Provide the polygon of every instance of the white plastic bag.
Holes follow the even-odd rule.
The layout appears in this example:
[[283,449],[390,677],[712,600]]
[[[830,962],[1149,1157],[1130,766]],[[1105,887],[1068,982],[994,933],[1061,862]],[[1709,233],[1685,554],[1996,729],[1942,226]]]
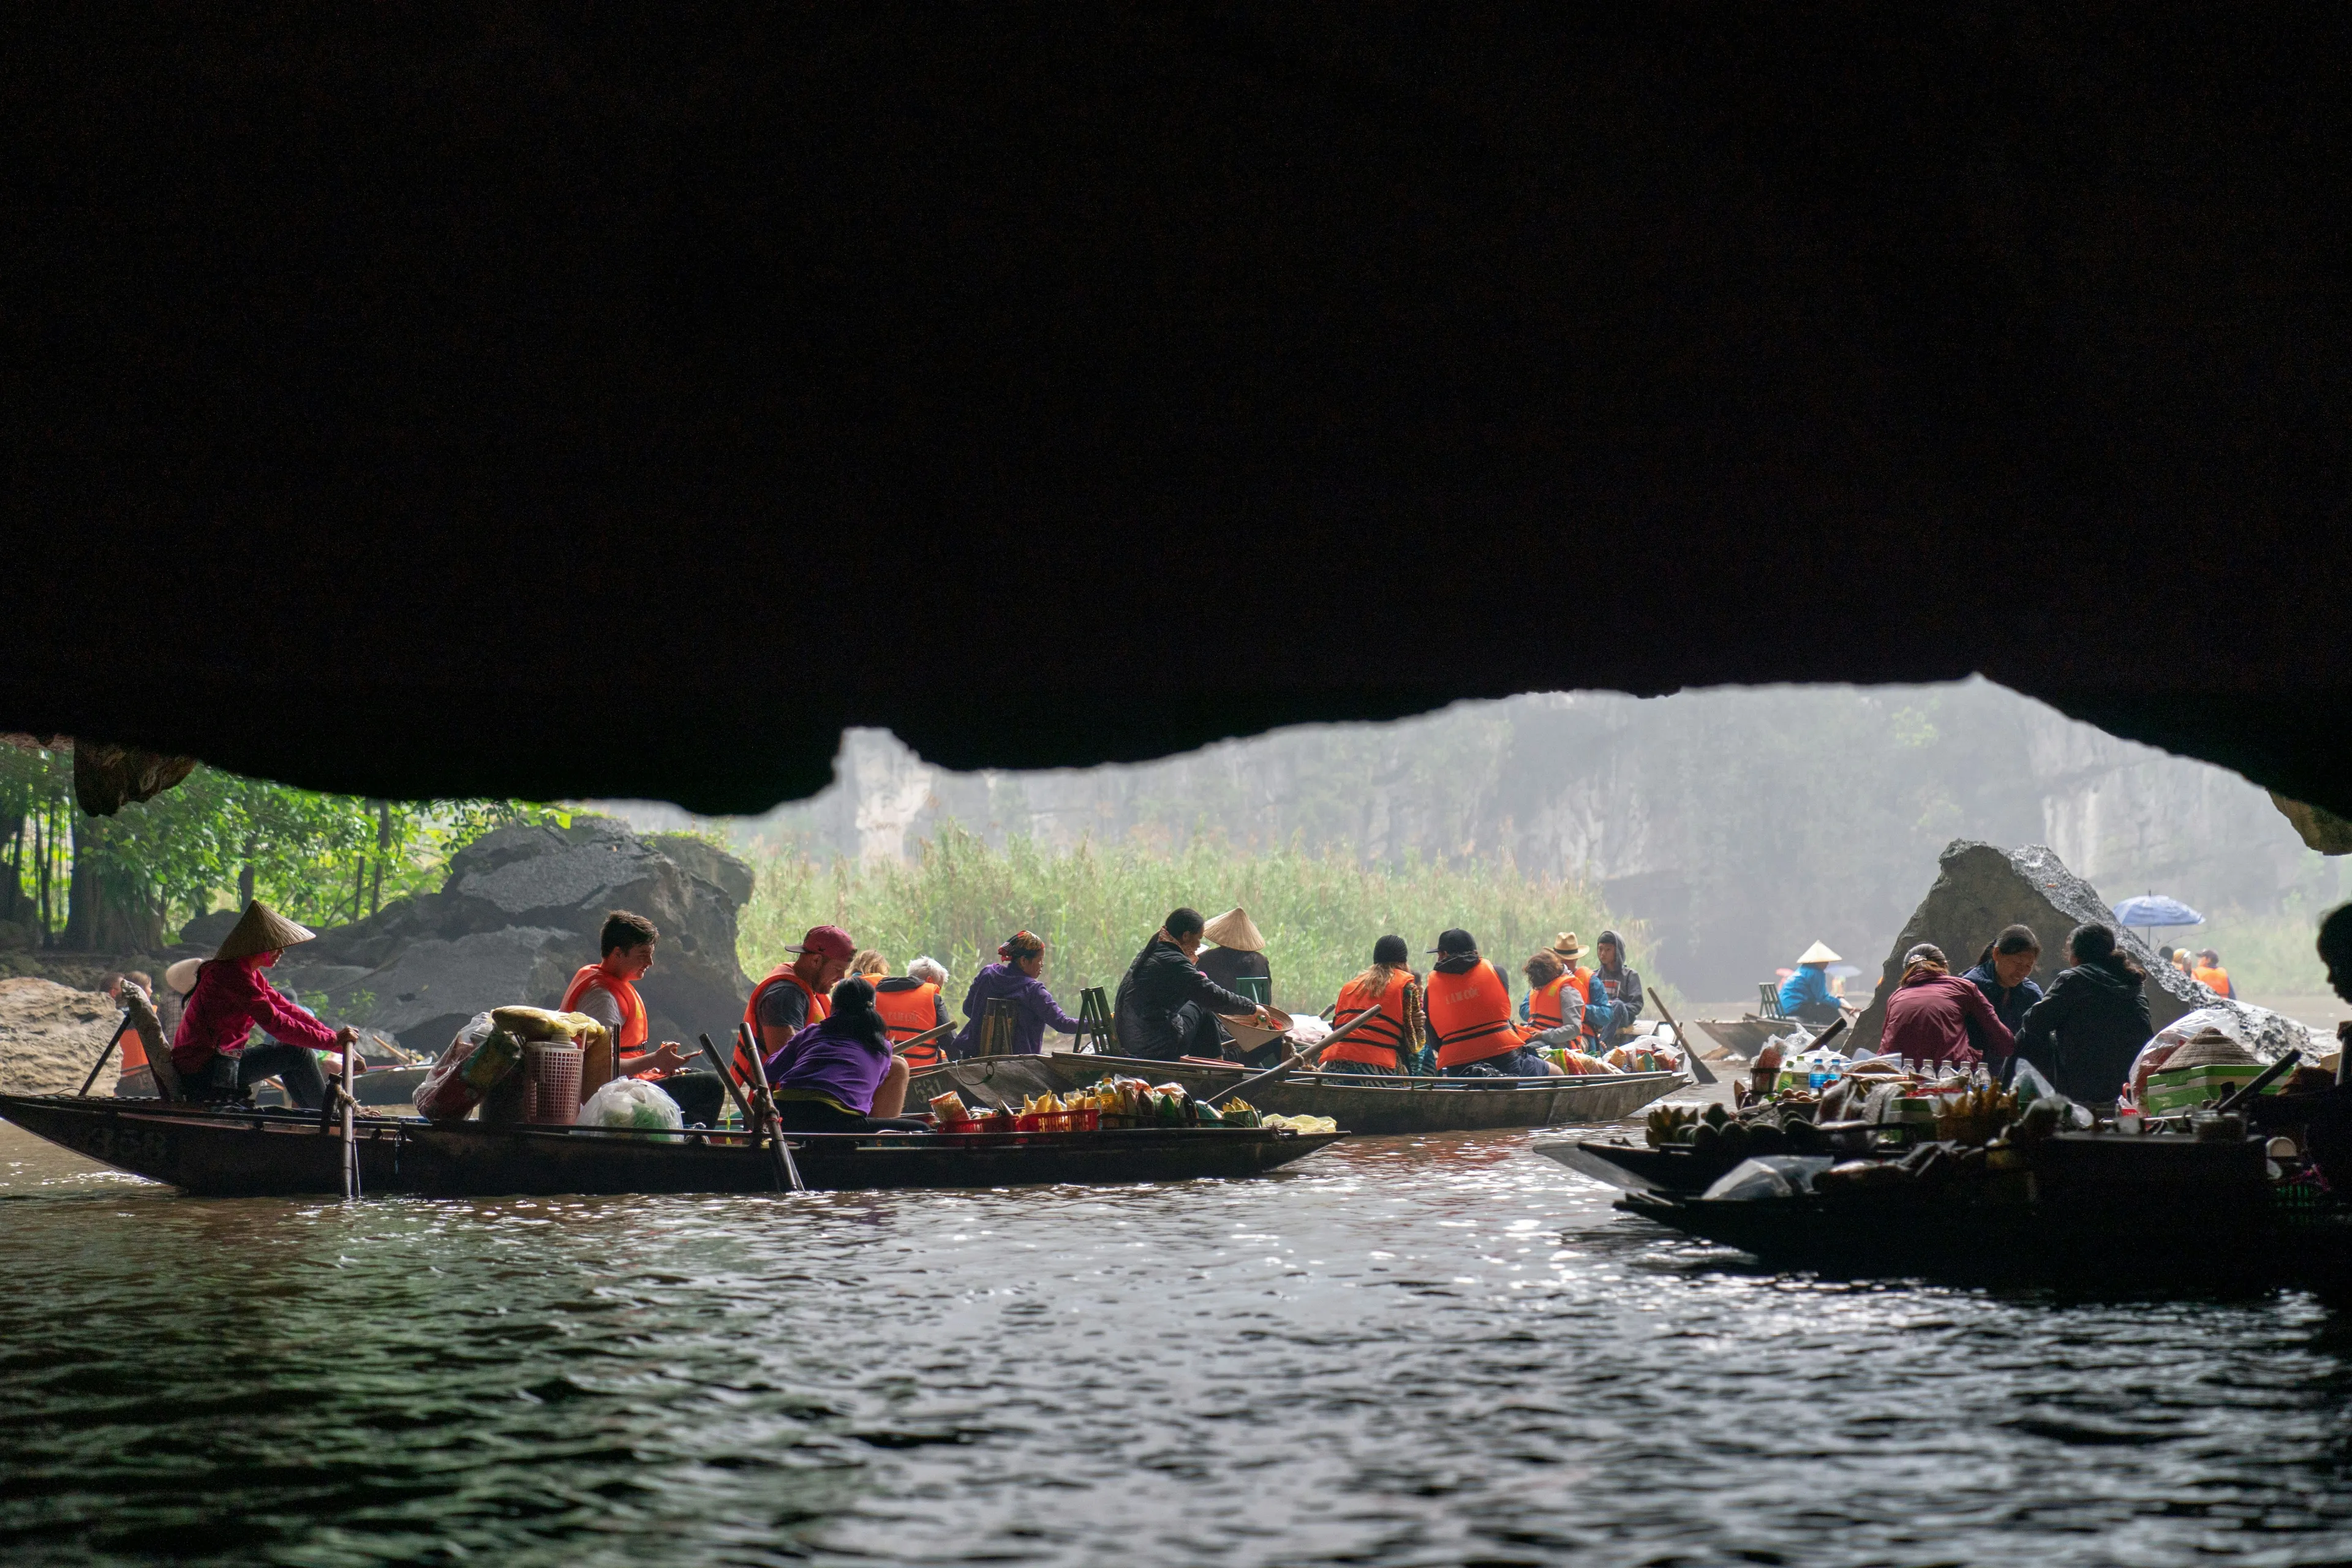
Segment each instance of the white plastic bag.
[[1333,1032],[1333,1026],[1316,1015],[1296,1015],[1287,1034],[1293,1047],[1303,1051],[1320,1043]]
[[1832,1157],[1776,1155],[1749,1158],[1717,1180],[1703,1195],[1708,1201],[1757,1201],[1790,1197],[1811,1190],[1813,1178],[1837,1163]]
[[2037,1099],[2056,1097],[2054,1087],[2029,1062],[2019,1060],[2010,1084],[2021,1110]]
[[655,1084],[629,1077],[611,1080],[598,1089],[581,1108],[575,1120],[577,1125],[675,1132],[683,1128],[682,1111],[675,1100]]

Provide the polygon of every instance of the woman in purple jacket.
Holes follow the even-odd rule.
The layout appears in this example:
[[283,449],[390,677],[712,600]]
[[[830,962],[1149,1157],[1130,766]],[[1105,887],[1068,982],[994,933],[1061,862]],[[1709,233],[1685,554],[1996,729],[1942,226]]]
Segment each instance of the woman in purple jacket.
[[973,979],[961,1006],[968,1022],[955,1040],[953,1055],[960,1059],[972,1057],[978,1049],[982,1025],[992,999],[1007,998],[1014,1002],[1018,1010],[1013,1024],[1013,1054],[1039,1054],[1046,1028],[1075,1036],[1080,1032],[1080,1022],[1064,1013],[1041,981],[1045,947],[1042,940],[1024,930],[1013,934],[999,949],[1001,963],[982,967]]

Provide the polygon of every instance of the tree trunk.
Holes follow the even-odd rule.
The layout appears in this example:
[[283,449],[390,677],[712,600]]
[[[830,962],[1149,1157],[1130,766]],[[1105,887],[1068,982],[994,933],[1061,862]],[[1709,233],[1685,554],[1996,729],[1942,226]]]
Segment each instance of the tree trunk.
[[383,868],[390,848],[392,835],[389,803],[380,800],[377,804],[378,824],[376,851],[370,887],[368,913],[372,916],[379,910]]
[[21,810],[0,811],[0,921],[15,922],[26,920],[29,915],[21,884],[23,858],[23,844],[27,817]]
[[104,880],[101,876],[103,824],[77,811],[69,820],[71,856],[66,921],[62,946],[69,952],[102,951],[107,901]]
[[239,905],[240,910],[251,905],[255,899],[256,873],[252,858],[257,846],[249,838],[245,847],[245,859],[238,878]]

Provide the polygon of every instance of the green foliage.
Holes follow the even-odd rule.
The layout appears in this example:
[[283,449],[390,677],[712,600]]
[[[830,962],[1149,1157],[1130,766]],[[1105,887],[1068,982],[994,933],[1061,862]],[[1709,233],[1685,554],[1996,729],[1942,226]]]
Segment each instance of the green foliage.
[[2272,1005],[2282,1000],[2304,1000],[2331,996],[2325,968],[2315,949],[2318,912],[2300,910],[2259,913],[2231,908],[2210,914],[2205,926],[2157,931],[2157,946],[2213,947],[2220,953],[2239,999],[2258,1005]]
[[[100,947],[127,948],[158,944],[188,915],[238,900],[248,879],[254,894],[299,921],[326,925],[362,918],[387,900],[438,887],[446,859],[484,833],[510,822],[565,816],[551,808],[514,801],[383,802],[307,791],[199,765],[181,785],[103,820],[83,816],[73,803],[71,752],[0,746],[0,844],[14,859],[1,861],[0,902],[53,940],[67,928],[68,878],[75,898],[104,903],[113,916],[88,940]],[[46,903],[39,896],[45,874],[53,889]],[[71,878],[77,858],[85,875]]]
[[[924,847],[919,863],[860,868],[844,859],[826,866],[789,849],[759,854],[756,895],[740,921],[739,951],[747,972],[764,975],[811,924],[839,923],[863,947],[877,947],[897,973],[919,953],[940,959],[955,976],[950,1002],[1010,933],[1026,927],[1049,942],[1045,981],[1066,1009],[1075,1013],[1081,988],[1097,984],[1108,992],[1170,910],[1188,904],[1212,916],[1236,903],[1246,908],[1266,940],[1277,1006],[1318,1013],[1365,963],[1379,935],[1401,932],[1416,951],[1433,946],[1440,930],[1465,927],[1522,989],[1517,965],[1561,930],[1575,930],[1589,944],[1607,918],[1595,894],[1576,881],[1524,877],[1508,867],[1403,865],[1366,869],[1344,848],[1314,854],[1294,845],[1252,854],[1204,837],[1170,853],[1139,842],[1055,854],[1024,837],[993,850],[977,835],[948,824]],[[1644,935],[1637,925],[1623,928],[1638,968]]]

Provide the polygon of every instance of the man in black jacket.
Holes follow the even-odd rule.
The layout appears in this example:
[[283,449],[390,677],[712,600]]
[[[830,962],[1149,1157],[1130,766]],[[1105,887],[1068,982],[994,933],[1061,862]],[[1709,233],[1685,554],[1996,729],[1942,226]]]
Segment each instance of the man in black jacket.
[[2016,1058],[2034,1064],[2060,1093],[2095,1109],[2116,1102],[2138,1052],[2152,1036],[2151,1013],[2144,987],[2146,973],[2116,949],[2115,932],[2103,925],[2088,924],[2076,929],[2067,941],[2070,967],[2058,974],[2047,994],[2027,1011],[2016,1037]]
[[1118,1034],[1125,1055],[1169,1061],[1186,1055],[1221,1057],[1218,1015],[1254,1017],[1263,1026],[1271,1022],[1266,1009],[1210,980],[1193,963],[1202,939],[1203,918],[1189,907],[1174,910],[1135,959],[1120,986],[1116,1008]]

